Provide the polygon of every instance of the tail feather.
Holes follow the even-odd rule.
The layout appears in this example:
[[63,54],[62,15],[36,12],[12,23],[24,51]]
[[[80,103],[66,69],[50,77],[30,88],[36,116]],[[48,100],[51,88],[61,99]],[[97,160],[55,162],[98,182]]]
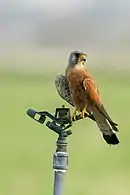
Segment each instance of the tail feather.
[[117,129],[118,124],[112,121],[112,120],[109,116],[103,105],[99,107],[100,106],[96,105],[95,106],[102,115],[108,120],[112,127],[114,131],[118,131],[118,127]]
[[103,136],[104,140],[108,143],[106,144],[115,145],[119,143],[119,141],[115,133],[111,134],[113,135],[107,135],[103,134]]
[[98,109],[99,108],[95,107],[92,109],[94,117],[99,128],[103,135],[103,137],[107,144],[114,145],[118,144],[119,142],[119,141],[116,135],[113,131],[116,126],[115,126],[111,124],[110,123],[105,117]]

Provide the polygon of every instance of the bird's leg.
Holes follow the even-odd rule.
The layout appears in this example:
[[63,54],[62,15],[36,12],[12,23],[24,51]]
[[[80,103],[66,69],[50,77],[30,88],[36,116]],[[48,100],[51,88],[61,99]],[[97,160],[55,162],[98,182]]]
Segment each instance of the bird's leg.
[[73,120],[71,121],[76,121],[76,114],[77,108],[75,108],[71,118]]
[[85,108],[81,111],[81,115],[79,115],[83,118],[85,118],[85,114],[89,115],[89,114],[86,110],[86,108]]

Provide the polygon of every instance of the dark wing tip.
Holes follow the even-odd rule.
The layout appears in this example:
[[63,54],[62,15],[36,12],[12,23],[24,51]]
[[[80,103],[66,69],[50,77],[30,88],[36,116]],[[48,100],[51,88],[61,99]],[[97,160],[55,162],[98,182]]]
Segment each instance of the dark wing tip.
[[115,126],[118,126],[118,124],[110,120],[109,122]]
[[111,126],[114,131],[119,132],[119,131],[117,127],[118,125],[110,121],[109,122]]
[[119,141],[115,133],[111,134],[113,135],[107,135],[103,134],[103,136],[104,140],[108,143],[106,144],[115,145],[119,143]]

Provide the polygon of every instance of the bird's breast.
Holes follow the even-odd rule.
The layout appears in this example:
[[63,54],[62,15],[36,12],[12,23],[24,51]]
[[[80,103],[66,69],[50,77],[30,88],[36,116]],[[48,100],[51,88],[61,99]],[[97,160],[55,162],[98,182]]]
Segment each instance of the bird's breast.
[[75,106],[76,107],[80,109],[82,109],[86,106],[87,102],[87,94],[84,89],[83,86],[83,81],[86,77],[86,75],[84,71],[79,69],[75,69],[77,68],[70,70],[69,70],[67,74],[67,79],[69,86],[69,87],[73,101],[73,102]]

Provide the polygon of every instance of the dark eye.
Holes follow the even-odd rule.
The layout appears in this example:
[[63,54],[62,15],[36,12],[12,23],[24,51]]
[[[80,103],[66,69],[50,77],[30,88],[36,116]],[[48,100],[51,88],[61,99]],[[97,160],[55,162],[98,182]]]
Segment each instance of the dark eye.
[[76,58],[79,58],[80,53],[75,53]]

